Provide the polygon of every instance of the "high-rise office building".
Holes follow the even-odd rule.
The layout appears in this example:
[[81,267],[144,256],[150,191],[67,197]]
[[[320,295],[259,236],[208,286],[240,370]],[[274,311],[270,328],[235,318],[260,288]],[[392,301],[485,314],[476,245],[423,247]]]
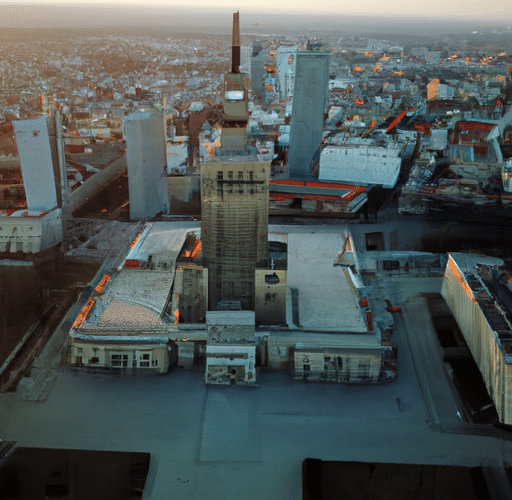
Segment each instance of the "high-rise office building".
[[251,67],[249,75],[252,89],[257,96],[261,99],[263,92],[263,81],[266,73],[265,64],[268,58],[268,49],[263,50],[261,42],[252,42],[252,52]]
[[25,189],[28,210],[48,210],[57,206],[57,192],[55,178],[54,156],[52,153],[48,115],[35,118],[13,121],[14,128]]
[[124,121],[124,133],[127,143],[127,163],[130,206],[130,219],[137,219],[151,218],[160,212],[168,213],[169,209],[169,200],[166,179],[167,160],[163,117],[161,113],[153,112],[137,112],[127,116]]
[[252,44],[245,44],[241,46],[240,61],[240,69],[239,67],[241,73],[245,73],[247,75],[251,75],[252,50]]
[[280,100],[289,100],[293,95],[295,72],[295,55],[298,49],[293,46],[281,46],[277,48],[276,65],[277,78],[279,83],[279,94]]
[[322,139],[324,119],[327,104],[328,92],[329,62],[329,53],[316,50],[296,52],[295,80],[292,109],[290,140],[290,147],[288,157],[289,170],[291,178],[304,178],[310,176],[310,162]]
[[268,180],[270,173],[270,162],[255,162],[249,157],[220,158],[216,161],[204,164],[201,170],[202,211],[201,232],[203,263],[208,269],[208,310],[216,310],[220,302],[231,301],[239,301],[244,310],[255,310],[255,268],[266,264],[268,256]]

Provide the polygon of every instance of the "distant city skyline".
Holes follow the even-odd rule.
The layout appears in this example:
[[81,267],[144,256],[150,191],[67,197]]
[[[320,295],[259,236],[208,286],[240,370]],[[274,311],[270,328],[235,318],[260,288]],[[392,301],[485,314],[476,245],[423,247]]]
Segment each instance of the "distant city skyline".
[[[149,15],[162,10],[175,14],[176,8],[184,12],[226,10],[235,11],[240,10],[242,23],[244,14],[254,16],[290,15],[299,16],[303,13],[323,15],[360,17],[363,22],[365,18],[372,22],[392,22],[394,18],[400,21],[410,18],[418,20],[424,18],[427,23],[429,19],[481,22],[488,24],[512,24],[512,6],[508,0],[494,0],[484,3],[473,1],[456,0],[449,2],[442,0],[433,0],[423,3],[406,3],[401,0],[389,0],[385,2],[372,1],[361,3],[333,0],[325,0],[321,3],[304,0],[282,0],[278,5],[272,0],[260,0],[256,9],[253,2],[245,0],[218,0],[213,8],[211,4],[196,4],[192,6],[188,0],[155,1],[141,5],[138,0],[90,0],[82,4],[71,3],[67,0],[17,0],[16,5],[0,2],[0,26],[22,27],[28,23],[32,27],[40,15],[41,23],[48,26],[52,19],[47,19],[49,11],[54,15],[56,24],[61,16],[69,17],[69,11],[97,9],[135,9]],[[83,21],[86,26],[93,20],[87,17]],[[52,7],[62,9],[58,16]],[[114,18],[113,24],[120,25]],[[132,23],[137,23],[137,19],[132,19]]]

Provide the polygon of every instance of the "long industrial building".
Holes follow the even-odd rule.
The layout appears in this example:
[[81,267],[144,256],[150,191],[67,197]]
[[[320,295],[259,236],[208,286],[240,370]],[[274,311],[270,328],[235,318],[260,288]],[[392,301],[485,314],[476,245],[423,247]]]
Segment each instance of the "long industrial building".
[[511,425],[512,421],[512,293],[507,282],[500,279],[499,259],[454,253],[449,256],[442,287],[441,294],[451,310],[466,341],[474,359],[480,370],[483,379],[497,411],[501,423]]

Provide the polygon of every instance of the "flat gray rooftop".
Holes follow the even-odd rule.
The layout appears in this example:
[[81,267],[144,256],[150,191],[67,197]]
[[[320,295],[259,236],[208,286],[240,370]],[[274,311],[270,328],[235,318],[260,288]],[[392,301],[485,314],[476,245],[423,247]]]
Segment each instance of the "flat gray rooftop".
[[150,255],[153,262],[166,261],[174,263],[184,243],[187,234],[191,228],[187,227],[176,227],[176,224],[172,222],[159,222],[149,224],[145,229],[136,244],[128,254],[127,259],[135,259],[147,261]]
[[341,267],[334,265],[346,239],[348,235],[342,231],[337,233],[294,233],[292,228],[288,236],[288,262],[287,287],[298,289],[298,305],[300,326],[306,330],[314,331],[357,332],[366,332],[367,328],[359,310],[357,294],[351,282],[347,278]]

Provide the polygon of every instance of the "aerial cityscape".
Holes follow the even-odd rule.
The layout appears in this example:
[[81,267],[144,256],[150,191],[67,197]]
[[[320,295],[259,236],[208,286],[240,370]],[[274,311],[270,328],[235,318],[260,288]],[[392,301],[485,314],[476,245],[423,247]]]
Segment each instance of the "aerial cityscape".
[[403,12],[397,4],[344,8],[329,2],[321,7],[262,4],[260,10],[227,2],[214,7],[90,3],[80,7],[56,3],[0,5],[0,491],[6,499],[259,499],[512,499],[512,28],[512,10],[504,2],[493,2],[483,15],[471,5],[434,3],[415,12]]

